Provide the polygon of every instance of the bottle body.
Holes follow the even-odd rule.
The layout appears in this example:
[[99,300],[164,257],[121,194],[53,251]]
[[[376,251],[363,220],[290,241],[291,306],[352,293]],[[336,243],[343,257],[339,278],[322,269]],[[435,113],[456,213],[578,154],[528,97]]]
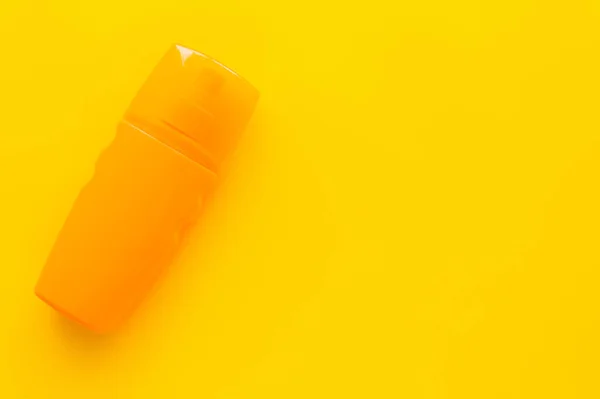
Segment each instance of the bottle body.
[[98,159],[94,176],[78,197],[59,235],[36,287],[36,294],[53,307],[94,331],[104,332],[115,328],[127,318],[151,288],[158,275],[171,261],[179,246],[181,235],[197,216],[203,198],[215,184],[216,176],[213,172],[140,129],[124,121],[118,125],[116,138]]

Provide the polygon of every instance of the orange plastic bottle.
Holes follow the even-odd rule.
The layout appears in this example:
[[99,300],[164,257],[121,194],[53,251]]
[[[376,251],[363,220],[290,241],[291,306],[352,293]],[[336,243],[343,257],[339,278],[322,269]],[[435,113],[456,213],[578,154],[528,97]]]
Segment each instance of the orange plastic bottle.
[[36,286],[36,295],[60,312],[97,332],[107,332],[119,326],[143,299],[161,272],[171,261],[179,246],[181,234],[195,219],[203,198],[216,184],[218,165],[231,150],[253,112],[259,93],[246,81],[225,66],[197,52],[181,46],[174,46],[158,65],[133,101],[118,127],[115,139],[99,158],[93,178],[80,193],[58,237]]

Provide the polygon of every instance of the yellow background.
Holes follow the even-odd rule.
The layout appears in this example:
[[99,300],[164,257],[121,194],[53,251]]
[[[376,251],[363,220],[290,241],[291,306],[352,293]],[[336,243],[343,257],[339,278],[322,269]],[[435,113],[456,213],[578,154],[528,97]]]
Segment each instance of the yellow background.
[[[340,2],[336,1],[125,1],[10,0],[0,6],[0,398],[600,398],[600,189],[600,5],[599,1],[453,0]],[[96,337],[61,319],[33,295],[34,282],[77,193],[91,175],[96,157],[112,138],[119,117],[158,59],[175,41],[207,53],[240,72],[262,91],[261,104],[225,180],[186,250],[139,312],[119,334]]]

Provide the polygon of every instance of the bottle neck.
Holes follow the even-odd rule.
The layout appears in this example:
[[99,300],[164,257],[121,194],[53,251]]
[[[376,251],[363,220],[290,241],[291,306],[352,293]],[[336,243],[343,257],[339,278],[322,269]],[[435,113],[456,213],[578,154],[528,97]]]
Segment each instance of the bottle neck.
[[192,138],[176,127],[164,121],[157,121],[153,122],[145,121],[132,115],[128,115],[120,122],[130,125],[139,130],[158,140],[169,147],[187,157],[193,161],[210,170],[215,173],[218,168],[217,162],[213,158],[208,151],[201,146]]

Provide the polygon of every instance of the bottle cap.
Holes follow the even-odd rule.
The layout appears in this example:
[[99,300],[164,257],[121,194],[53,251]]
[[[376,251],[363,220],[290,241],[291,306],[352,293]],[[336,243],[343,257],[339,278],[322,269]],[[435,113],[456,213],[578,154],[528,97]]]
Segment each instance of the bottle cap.
[[181,145],[181,140],[192,141],[194,146],[202,152],[201,162],[210,167],[217,167],[234,147],[241,132],[251,117],[259,96],[257,91],[253,86],[231,69],[201,53],[180,45],[174,45],[155,68],[131,104],[124,119],[152,134],[152,128],[157,128],[163,132],[170,129],[170,136],[185,136],[177,139]]

